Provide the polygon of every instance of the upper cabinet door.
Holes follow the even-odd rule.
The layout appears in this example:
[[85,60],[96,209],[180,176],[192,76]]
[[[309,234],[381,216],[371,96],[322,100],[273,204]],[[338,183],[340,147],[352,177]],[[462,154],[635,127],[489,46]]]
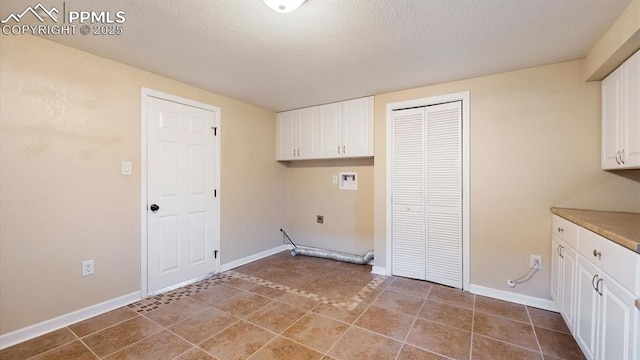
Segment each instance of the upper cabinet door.
[[602,81],[602,141],[601,145],[602,157],[602,169],[614,169],[619,167],[620,163],[619,159],[620,145],[619,128],[621,120],[621,71],[616,70]]
[[343,156],[347,157],[366,156],[373,156],[373,97],[367,97],[343,102],[343,119],[342,123],[343,139]]
[[608,170],[640,168],[640,52],[638,52],[629,59],[602,81],[602,169]]
[[319,106],[318,131],[318,158],[336,158],[342,156],[342,111],[343,109],[342,102]]
[[277,114],[276,127],[276,160],[292,160],[296,158],[297,142],[297,110],[293,110],[291,111],[282,112]]
[[298,145],[296,155],[296,159],[313,159],[317,157],[318,148],[317,143],[318,106],[300,109],[299,109],[297,114],[298,126]]
[[622,146],[622,151],[621,155],[624,168],[640,168],[640,52],[638,52],[628,60],[623,68],[623,95],[626,100],[625,112],[623,113]]

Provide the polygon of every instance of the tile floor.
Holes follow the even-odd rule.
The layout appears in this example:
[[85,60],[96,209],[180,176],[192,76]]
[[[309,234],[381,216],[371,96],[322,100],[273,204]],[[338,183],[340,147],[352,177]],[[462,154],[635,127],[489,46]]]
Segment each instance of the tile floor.
[[527,359],[554,360],[584,358],[559,314],[547,311],[474,295],[435,284],[401,278],[372,275],[369,267],[306,257],[293,257],[284,252],[182,288],[115,310],[0,351],[0,359],[77,359],[230,360],[305,359],[350,360],[363,359],[428,360],[439,359],[508,360]]

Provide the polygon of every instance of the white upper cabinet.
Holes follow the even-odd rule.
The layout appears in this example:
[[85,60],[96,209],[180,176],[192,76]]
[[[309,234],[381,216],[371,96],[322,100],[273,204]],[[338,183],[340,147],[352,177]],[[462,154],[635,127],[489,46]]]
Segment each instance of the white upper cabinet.
[[337,158],[342,156],[342,119],[343,109],[342,102],[319,106],[318,135],[318,143],[319,145],[318,158]]
[[317,133],[318,111],[318,106],[307,108],[297,110],[298,126],[297,139],[298,137],[298,146],[297,159],[312,159],[317,157]]
[[602,169],[608,170],[640,168],[640,52],[638,52],[629,59],[602,81]]
[[317,132],[318,106],[282,112],[277,114],[276,135],[276,160],[293,160],[312,159],[317,157]]
[[[332,158],[357,157],[368,157],[373,156],[373,97],[366,97],[357,99],[279,113],[277,119],[277,147],[276,160],[328,159]],[[290,129],[289,122],[293,122],[294,129]]]
[[373,97],[364,98],[351,100],[342,102],[343,113],[342,124],[342,157],[356,157],[373,156]]

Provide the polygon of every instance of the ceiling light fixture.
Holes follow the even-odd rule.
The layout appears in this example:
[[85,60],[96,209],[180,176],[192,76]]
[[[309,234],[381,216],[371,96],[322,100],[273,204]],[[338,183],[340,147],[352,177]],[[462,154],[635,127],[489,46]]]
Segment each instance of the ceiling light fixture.
[[288,13],[293,11],[303,4],[306,0],[262,0],[266,5],[273,10],[280,13]]

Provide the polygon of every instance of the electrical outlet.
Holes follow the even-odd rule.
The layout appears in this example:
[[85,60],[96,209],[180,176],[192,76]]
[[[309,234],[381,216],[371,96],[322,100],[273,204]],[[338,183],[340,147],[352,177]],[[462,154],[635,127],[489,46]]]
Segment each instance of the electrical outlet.
[[537,263],[537,269],[542,269],[542,257],[539,255],[530,255],[530,266],[532,267],[536,267],[536,261]]
[[82,261],[82,276],[85,277],[83,276],[93,275],[94,273],[94,259],[90,259],[92,260],[88,260]]
[[322,215],[317,215],[317,223],[322,224],[323,224],[324,218]]

